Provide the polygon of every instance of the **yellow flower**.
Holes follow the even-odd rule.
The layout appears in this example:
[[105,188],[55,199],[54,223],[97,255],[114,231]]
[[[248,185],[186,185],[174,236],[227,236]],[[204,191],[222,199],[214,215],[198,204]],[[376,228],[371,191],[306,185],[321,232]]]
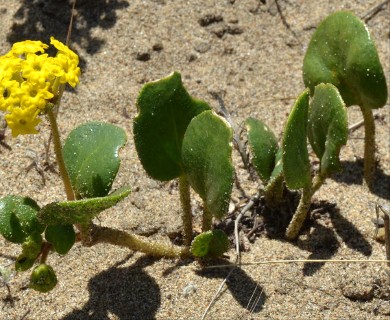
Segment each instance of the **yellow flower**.
[[74,61],[70,60],[67,55],[61,54],[63,53],[58,53],[55,59],[55,63],[60,66],[63,71],[63,73],[60,79],[60,83],[67,83],[73,87],[73,88],[79,83],[80,69]]
[[79,60],[78,56],[64,44],[52,37],[51,38],[51,43],[58,51],[55,57],[50,57],[45,51],[49,46],[40,41],[36,41],[28,40],[15,43],[12,48],[6,55],[0,56],[0,94],[0,110],[6,113],[5,118],[12,133],[13,137],[23,134],[33,134],[38,133],[36,127],[42,120],[38,117],[45,113],[45,108],[52,99],[57,97],[59,90],[59,85],[67,83],[74,87],[79,83],[80,69],[78,66]]
[[14,76],[16,73],[20,72],[21,62],[22,60],[19,58],[9,54],[0,57],[0,79],[2,79],[11,80]]
[[26,81],[21,84],[21,104],[22,108],[26,108],[33,107],[43,110],[45,107],[48,100],[54,97],[54,94],[49,91],[48,90],[50,84],[48,82],[45,87],[40,87],[42,86],[32,84],[32,83]]
[[22,73],[22,77],[26,79],[33,84],[37,84],[41,86],[45,86],[46,81],[52,81],[55,77],[53,70],[53,66],[47,54],[36,55],[34,54],[27,54],[26,60],[23,60],[21,69]]
[[8,124],[8,126],[12,131],[12,137],[16,137],[21,134],[34,134],[39,133],[35,127],[39,124],[41,120],[37,117],[39,110],[34,107],[26,108],[28,109],[23,109],[19,107],[15,107],[11,113],[5,115],[5,118]]
[[18,42],[13,44],[11,51],[13,54],[18,56],[24,54],[35,53],[39,52],[43,53],[49,46],[40,41],[25,40],[25,41]]
[[0,81],[0,93],[2,93],[0,96],[0,110],[4,112],[8,110],[9,111],[10,111],[15,107],[19,106],[21,93],[19,85],[19,82],[18,82],[14,80],[8,80],[4,79]]
[[64,44],[57,40],[52,36],[50,39],[50,43],[57,49],[59,54],[63,54],[66,56],[71,60],[73,64],[78,65],[79,61],[78,55],[71,50]]

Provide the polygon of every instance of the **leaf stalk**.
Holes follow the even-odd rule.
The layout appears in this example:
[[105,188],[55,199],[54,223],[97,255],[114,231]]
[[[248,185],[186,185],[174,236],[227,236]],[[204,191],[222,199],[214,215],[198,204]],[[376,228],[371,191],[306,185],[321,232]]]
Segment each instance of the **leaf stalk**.
[[325,177],[318,173],[313,179],[312,185],[303,188],[302,194],[298,206],[288,227],[285,234],[286,239],[291,240],[295,240],[298,236],[310,208],[311,202],[312,197],[314,194],[321,186],[325,180]]
[[364,178],[367,185],[371,189],[373,183],[375,170],[375,123],[373,114],[372,109],[364,107],[365,106],[360,106],[363,115],[364,121],[365,134],[364,149]]
[[53,109],[47,109],[47,116],[50,123],[51,131],[53,138],[54,151],[55,153],[58,166],[61,177],[63,181],[64,186],[67,198],[67,200],[71,201],[75,200],[75,196],[72,188],[70,180],[64,161],[62,150],[62,146],[58,127],[57,123],[56,118],[52,110]]
[[151,241],[144,237],[127,233],[127,232],[107,227],[92,225],[91,228],[91,237],[92,241],[91,244],[104,243],[108,243],[114,245],[128,248],[135,251],[140,251],[152,256],[172,258],[183,257],[189,257],[189,251],[188,247],[181,247],[165,244],[159,242]]
[[190,192],[190,186],[187,178],[184,174],[179,177],[179,186],[180,198],[182,209],[182,217],[184,232],[184,242],[186,246],[190,246],[192,241],[192,216]]

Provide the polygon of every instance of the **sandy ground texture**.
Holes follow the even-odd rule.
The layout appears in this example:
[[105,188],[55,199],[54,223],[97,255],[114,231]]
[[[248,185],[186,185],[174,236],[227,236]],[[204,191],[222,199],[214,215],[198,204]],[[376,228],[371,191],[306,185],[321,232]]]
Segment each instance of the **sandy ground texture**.
[[[122,166],[113,188],[126,184],[133,185],[133,192],[127,199],[100,215],[96,223],[142,234],[149,234],[151,238],[169,242],[167,235],[180,230],[180,210],[177,184],[156,182],[147,176],[138,159],[133,142],[132,120],[137,114],[135,103],[138,93],[144,83],[166,76],[174,70],[181,72],[184,84],[191,94],[206,101],[217,110],[219,106],[212,93],[221,94],[236,123],[240,126],[246,117],[252,116],[263,120],[280,136],[295,98],[304,89],[301,68],[306,46],[318,23],[330,13],[343,9],[351,10],[362,18],[382,0],[335,1],[281,0],[200,0],[196,1],[172,0],[78,0],[71,45],[81,56],[82,75],[79,87],[65,92],[59,117],[60,130],[63,138],[76,126],[89,120],[106,121],[125,128],[129,142],[121,152]],[[200,319],[230,269],[202,270],[198,262],[151,258],[139,253],[107,245],[97,245],[89,248],[76,244],[66,257],[51,253],[48,262],[56,271],[60,283],[51,293],[41,294],[28,288],[29,273],[13,274],[9,281],[10,297],[5,285],[0,287],[0,319]],[[246,266],[234,271],[205,319],[388,319],[390,314],[390,290],[383,264],[317,264],[296,263]],[[280,237],[270,237],[263,233],[253,242],[248,242],[242,257],[243,262],[254,262],[278,259],[385,259],[385,246],[373,239],[374,230],[375,204],[390,204],[389,104],[377,111],[382,117],[377,122],[377,154],[379,161],[374,192],[370,194],[362,184],[363,128],[353,132],[341,153],[344,171],[327,181],[314,197],[313,207],[322,209],[311,215],[297,242],[286,242]],[[7,130],[5,140],[12,150],[0,146],[0,196],[11,194],[29,195],[41,205],[66,198],[57,171],[44,171],[45,181],[36,169],[25,170],[33,160],[42,163],[45,142],[49,135],[47,123],[42,123],[39,135],[12,138]],[[6,53],[13,42],[26,39],[38,39],[48,43],[50,34],[65,42],[70,10],[67,0],[0,0],[0,54]],[[389,80],[389,4],[367,22]],[[12,263],[20,252],[20,247],[0,239],[0,266],[12,269]],[[250,181],[244,170],[238,169],[238,177],[249,195],[255,195],[257,184]],[[350,124],[362,119],[357,107],[350,107],[348,113]],[[194,196],[195,219],[201,214],[200,203]],[[233,263],[235,253],[232,245],[225,263]],[[239,165],[239,156],[234,154],[235,163]],[[51,153],[51,163],[56,161]]]

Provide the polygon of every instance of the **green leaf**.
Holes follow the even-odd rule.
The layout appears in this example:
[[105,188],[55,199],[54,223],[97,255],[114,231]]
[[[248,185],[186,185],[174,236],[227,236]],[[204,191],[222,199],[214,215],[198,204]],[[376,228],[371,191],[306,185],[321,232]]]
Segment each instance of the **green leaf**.
[[204,102],[194,99],[189,95],[183,86],[180,73],[175,72],[169,76],[160,80],[146,84],[142,89],[137,100],[137,105],[139,113],[134,120],[133,126],[135,144],[138,155],[143,166],[146,171],[152,178],[163,181],[167,181],[182,175],[182,167],[181,150],[183,138],[188,125],[192,118],[202,112],[211,108]]
[[281,146],[277,151],[275,157],[275,165],[272,171],[270,179],[271,181],[279,177],[283,174],[283,158],[282,160],[283,154],[283,149]]
[[23,255],[24,255],[30,259],[34,259],[35,260],[41,251],[42,242],[42,237],[40,233],[38,233],[34,232],[26,238],[22,245],[22,251]]
[[193,119],[190,123],[184,137],[182,152],[184,171],[192,188],[198,193],[213,216],[220,218],[227,212],[230,197],[232,189],[234,172],[231,158],[232,148],[232,130],[229,124],[224,120],[211,111],[205,111]]
[[71,181],[71,183],[78,198],[83,198],[102,197],[107,195],[110,190],[119,168],[120,164],[120,160],[118,155],[119,149],[125,145],[127,139],[124,130],[116,126],[110,124],[97,122],[89,122],[78,127],[71,132],[65,142],[63,149],[64,159]]
[[284,178],[289,189],[297,189],[307,187],[311,185],[310,165],[307,146],[307,128],[309,99],[309,91],[307,88],[297,99],[287,121],[287,122],[283,137],[283,155],[282,157]]
[[31,268],[38,256],[41,252],[42,244],[42,237],[40,233],[35,233],[35,232],[28,236],[22,245],[22,254],[18,256],[15,262],[15,267],[16,271],[25,271]]
[[354,105],[358,105],[369,108],[379,108],[385,105],[387,98],[387,87],[384,74],[375,45],[371,37],[365,24],[356,16],[352,12],[341,11],[328,16],[318,27],[311,39],[304,59],[303,74],[305,85],[311,89],[313,95],[315,86],[321,83],[331,83],[338,88],[347,106]]
[[339,171],[341,167],[339,159],[340,148],[347,143],[348,134],[347,113],[345,105],[336,87],[331,84],[321,84],[315,87],[314,95],[310,105],[309,114],[308,137],[314,151],[321,162],[320,170],[322,175],[329,175],[334,172]]
[[45,293],[50,291],[56,286],[57,282],[57,278],[55,273],[52,267],[48,265],[44,264],[40,264],[40,265],[34,268],[30,277],[30,284],[29,286],[33,289],[37,291]]
[[266,201],[267,205],[271,207],[278,207],[282,201],[284,188],[283,165],[282,157],[283,155],[283,150],[281,146],[276,153],[275,161],[276,163],[272,172],[270,180],[264,189],[264,194]]
[[18,256],[15,262],[15,269],[17,272],[21,272],[25,271],[29,269],[33,266],[36,259],[27,257],[25,254],[22,254]]
[[29,235],[34,232],[38,233],[42,233],[45,227],[37,220],[37,214],[40,208],[36,202],[31,198],[11,195],[10,195],[0,199],[0,233],[9,241],[15,243],[23,243]]
[[85,199],[73,201],[55,202],[49,204],[43,207],[39,212],[38,217],[44,224],[49,225],[83,224],[88,222],[101,212],[113,206],[130,194],[130,187],[126,186],[119,189],[105,197]]
[[278,143],[276,138],[273,132],[261,121],[253,118],[249,118],[246,120],[246,124],[248,136],[248,141],[253,157],[252,161],[255,168],[258,174],[263,181],[267,182],[271,177],[272,172],[275,166],[275,159],[276,153],[278,149]]
[[213,257],[217,257],[221,256],[226,252],[228,251],[229,247],[229,240],[226,234],[221,230],[217,229],[212,231],[213,237],[209,247],[209,256]]
[[190,250],[192,254],[196,257],[200,258],[209,257],[216,257],[220,256],[228,250],[229,246],[229,241],[227,235],[221,230],[211,230],[202,233],[195,237],[191,245],[191,249]]
[[50,225],[46,228],[45,232],[45,236],[46,240],[52,244],[56,252],[63,255],[67,253],[71,249],[75,242],[76,236],[73,225],[69,224],[67,225]]

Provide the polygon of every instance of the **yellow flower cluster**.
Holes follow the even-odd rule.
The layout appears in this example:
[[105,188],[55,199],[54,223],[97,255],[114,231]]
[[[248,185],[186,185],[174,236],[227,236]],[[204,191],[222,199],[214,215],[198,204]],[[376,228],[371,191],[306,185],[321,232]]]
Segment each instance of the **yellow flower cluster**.
[[41,121],[39,116],[45,113],[45,109],[48,103],[55,100],[59,93],[59,89],[61,85],[67,83],[73,87],[79,83],[80,69],[78,66],[79,60],[78,56],[64,44],[52,37],[50,43],[57,49],[57,53],[55,57],[50,56],[44,51],[50,47],[40,41],[27,40],[13,44],[12,49],[6,54],[0,57],[0,94],[0,110],[6,113],[5,118],[9,127],[12,131],[12,136],[15,137],[21,134],[33,134],[38,133],[36,127]]

